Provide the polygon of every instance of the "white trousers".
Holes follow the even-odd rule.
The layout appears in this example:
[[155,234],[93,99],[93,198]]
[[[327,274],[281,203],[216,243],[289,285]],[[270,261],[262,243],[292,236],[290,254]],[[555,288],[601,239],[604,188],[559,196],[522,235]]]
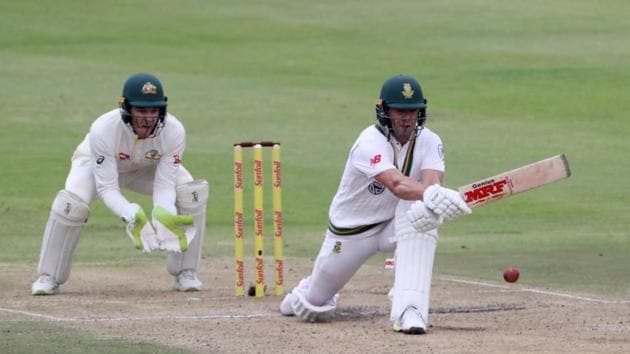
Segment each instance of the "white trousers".
[[391,220],[361,234],[346,236],[338,236],[327,230],[324,241],[314,265],[311,275],[301,281],[299,286],[308,302],[316,306],[321,306],[331,299],[343,288],[366,260],[378,252],[393,252],[396,245],[389,240],[394,236],[394,221]]

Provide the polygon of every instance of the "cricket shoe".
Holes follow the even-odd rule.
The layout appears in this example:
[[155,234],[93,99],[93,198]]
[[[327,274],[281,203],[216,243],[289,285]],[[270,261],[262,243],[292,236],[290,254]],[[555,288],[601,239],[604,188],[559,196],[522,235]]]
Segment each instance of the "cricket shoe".
[[196,272],[190,269],[187,269],[182,271],[175,277],[175,281],[173,286],[175,290],[187,292],[198,291],[202,289],[202,282],[198,278]]
[[414,307],[409,307],[404,311],[399,320],[396,321],[393,326],[394,331],[398,332],[402,332],[406,334],[426,334],[426,322],[422,317],[419,310]]
[[283,299],[280,305],[280,311],[282,315],[287,316],[294,316],[295,314],[293,308],[293,304],[292,306],[295,297],[292,293],[288,293]]
[[59,285],[56,281],[54,277],[47,274],[42,274],[32,285],[32,295],[53,295],[59,293]]

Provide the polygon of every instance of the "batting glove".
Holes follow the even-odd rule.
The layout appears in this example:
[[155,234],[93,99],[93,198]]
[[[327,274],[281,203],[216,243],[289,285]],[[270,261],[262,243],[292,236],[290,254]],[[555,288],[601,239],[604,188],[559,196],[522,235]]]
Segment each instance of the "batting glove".
[[169,251],[183,252],[187,250],[189,244],[194,237],[194,232],[185,232],[179,227],[193,225],[194,220],[192,216],[188,215],[179,215],[173,214],[161,206],[155,206],[152,211],[153,225],[157,232],[157,237],[160,243],[160,248]]
[[436,184],[430,186],[424,191],[423,200],[427,208],[428,208],[435,213],[449,220],[451,220],[463,215],[472,213],[472,211],[457,191],[442,187]]
[[443,217],[439,215],[431,210],[421,201],[415,201],[410,207],[406,214],[409,221],[413,227],[417,232],[423,233],[436,228],[443,223]]

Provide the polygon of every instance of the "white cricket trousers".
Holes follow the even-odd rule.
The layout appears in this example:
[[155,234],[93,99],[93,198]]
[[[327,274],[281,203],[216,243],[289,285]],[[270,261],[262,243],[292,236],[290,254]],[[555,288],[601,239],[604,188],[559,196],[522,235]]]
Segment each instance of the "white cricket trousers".
[[396,244],[390,240],[394,235],[394,221],[390,220],[363,233],[349,236],[340,236],[333,234],[330,230],[326,230],[325,238],[313,268],[311,275],[301,281],[298,286],[305,296],[306,300],[314,306],[321,306],[333,298],[348,282],[366,260],[378,252],[394,252]]

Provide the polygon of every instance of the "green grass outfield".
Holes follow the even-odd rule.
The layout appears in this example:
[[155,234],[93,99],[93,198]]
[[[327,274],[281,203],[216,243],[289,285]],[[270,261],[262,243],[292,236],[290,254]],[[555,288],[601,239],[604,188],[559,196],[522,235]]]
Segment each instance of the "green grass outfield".
[[[2,171],[0,175],[0,262],[36,264],[43,230],[53,197],[64,184],[71,154],[97,115],[114,108],[124,80],[133,72],[148,71],[157,74],[165,85],[170,111],[185,123],[188,133],[184,164],[196,177],[209,179],[211,187],[205,252],[211,257],[232,254],[232,143],[242,140],[275,139],[283,143],[286,255],[314,257],[321,241],[330,200],[335,193],[349,147],[362,129],[374,121],[374,101],[385,78],[402,72],[419,78],[429,102],[429,125],[446,143],[447,169],[446,185],[453,187],[559,153],[566,153],[574,174],[570,179],[488,206],[442,227],[435,272],[473,279],[499,282],[502,268],[513,263],[521,268],[524,285],[630,299],[630,255],[629,120],[630,54],[630,5],[625,1],[330,1],[145,1],[26,1],[0,3],[0,90]],[[125,235],[123,226],[100,202],[93,205],[92,216],[77,250],[74,267],[99,262],[134,264],[140,258]],[[151,201],[129,195],[149,209]]]

